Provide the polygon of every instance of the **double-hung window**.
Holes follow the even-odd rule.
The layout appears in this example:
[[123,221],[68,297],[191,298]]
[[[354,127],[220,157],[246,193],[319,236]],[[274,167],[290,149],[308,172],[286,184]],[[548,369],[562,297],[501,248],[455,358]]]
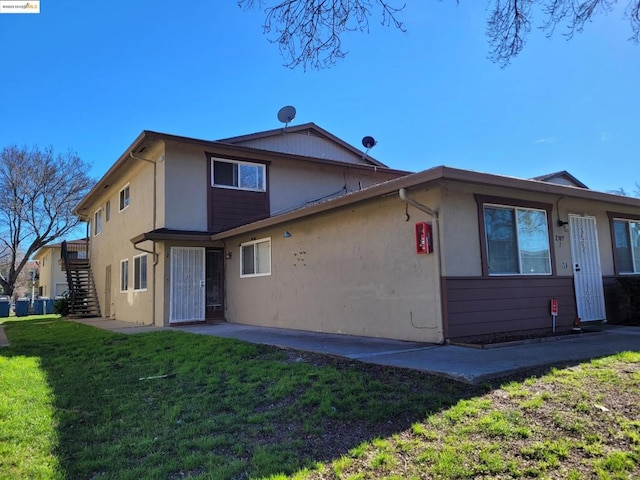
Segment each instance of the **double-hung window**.
[[102,230],[102,208],[99,208],[94,214],[94,236],[100,234]]
[[133,267],[134,281],[134,290],[147,290],[147,254],[143,254],[134,257],[133,259],[134,263]]
[[119,195],[119,211],[121,211],[127,208],[130,204],[130,185],[128,184],[120,190]]
[[622,218],[613,218],[612,221],[614,249],[614,255],[616,271],[621,274],[640,274],[640,219],[636,220],[630,220]]
[[271,275],[271,243],[270,238],[266,238],[241,244],[241,277],[262,276]]
[[120,292],[125,292],[128,290],[129,262],[128,258],[120,261]]
[[265,174],[266,168],[264,164],[260,164],[217,159],[212,158],[212,185],[217,187],[232,188],[243,190],[258,191],[266,191],[265,184]]
[[548,275],[552,273],[547,211],[542,209],[519,207],[484,203],[483,210],[484,232],[485,236],[487,273],[491,275]]

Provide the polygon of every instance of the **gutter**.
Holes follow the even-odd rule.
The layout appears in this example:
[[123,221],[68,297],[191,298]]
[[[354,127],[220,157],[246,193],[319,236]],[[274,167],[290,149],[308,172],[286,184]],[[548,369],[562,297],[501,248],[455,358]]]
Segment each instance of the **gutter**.
[[[159,260],[159,256],[156,250],[156,242],[152,240],[153,250],[148,250],[138,247],[137,243],[133,242],[133,246],[136,250],[151,254],[153,259],[152,267],[152,313],[151,311],[152,319],[151,325],[156,325],[156,271]],[[153,230],[156,230],[157,218],[157,162],[146,158],[136,156],[131,152],[129,152],[129,156],[133,159],[153,164]]]
[[427,214],[433,218],[434,222],[433,241],[434,239],[434,252],[437,257],[437,261],[434,261],[434,273],[439,283],[439,294],[436,298],[436,311],[439,316],[441,328],[439,330],[439,337],[438,344],[443,344],[445,341],[445,334],[442,304],[443,291],[442,268],[442,254],[440,246],[440,232],[438,212],[419,202],[407,196],[407,192],[405,188],[400,188],[398,191],[399,197],[402,201]]

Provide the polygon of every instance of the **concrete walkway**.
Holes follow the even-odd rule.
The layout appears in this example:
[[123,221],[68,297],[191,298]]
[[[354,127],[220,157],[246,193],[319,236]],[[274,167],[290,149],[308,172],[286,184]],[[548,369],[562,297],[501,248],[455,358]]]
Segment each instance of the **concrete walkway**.
[[138,325],[120,321],[101,319],[76,319],[77,322],[120,333],[129,334],[166,330],[177,330],[190,333],[236,339],[249,342],[338,356],[373,364],[417,370],[473,384],[541,367],[572,364],[625,351],[640,351],[640,327],[605,326],[598,327],[599,331],[549,339],[536,343],[510,345],[499,348],[482,349],[448,345],[439,345],[336,334],[329,334],[228,323],[164,328]]
[[[236,339],[249,342],[343,357],[368,363],[401,368],[408,368],[473,384],[541,367],[572,364],[625,351],[640,351],[640,327],[600,326],[596,332],[555,338],[536,343],[524,343],[504,346],[500,348],[481,349],[449,345],[440,345],[356,336],[329,334],[227,323],[215,325],[198,325],[166,328],[134,324],[127,322],[97,318],[73,320],[79,323],[118,333],[129,334],[176,330],[190,333]],[[0,324],[0,348],[10,345],[4,331]]]

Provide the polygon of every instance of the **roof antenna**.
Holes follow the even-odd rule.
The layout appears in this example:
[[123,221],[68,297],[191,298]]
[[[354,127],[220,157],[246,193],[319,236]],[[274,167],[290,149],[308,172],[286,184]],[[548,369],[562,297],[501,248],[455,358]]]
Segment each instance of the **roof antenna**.
[[285,124],[285,126],[283,129],[283,133],[284,133],[289,123],[295,118],[296,112],[295,107],[291,106],[286,106],[281,108],[278,112],[277,117],[279,121]]
[[369,136],[365,136],[362,140],[362,144],[366,149],[362,157],[364,161],[367,155],[369,150],[377,144],[376,140],[373,137]]

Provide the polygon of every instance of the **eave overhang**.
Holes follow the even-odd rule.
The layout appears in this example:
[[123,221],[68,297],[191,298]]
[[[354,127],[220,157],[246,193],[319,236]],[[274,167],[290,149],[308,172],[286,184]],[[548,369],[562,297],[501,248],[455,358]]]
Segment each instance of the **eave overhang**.
[[223,240],[227,238],[248,233],[259,229],[271,227],[290,221],[382,196],[396,195],[401,188],[408,189],[423,187],[436,182],[447,181],[485,186],[498,187],[521,191],[556,195],[560,197],[581,199],[602,202],[613,205],[634,207],[640,209],[640,199],[595,191],[577,187],[553,184],[537,180],[531,180],[472,171],[443,166],[439,166],[427,170],[395,179],[321,203],[302,208],[225,231],[212,235],[212,240]]

